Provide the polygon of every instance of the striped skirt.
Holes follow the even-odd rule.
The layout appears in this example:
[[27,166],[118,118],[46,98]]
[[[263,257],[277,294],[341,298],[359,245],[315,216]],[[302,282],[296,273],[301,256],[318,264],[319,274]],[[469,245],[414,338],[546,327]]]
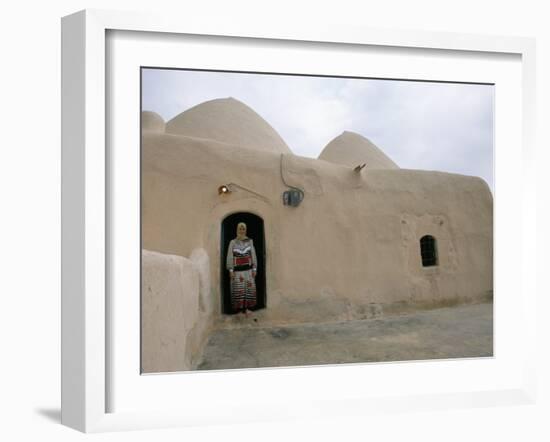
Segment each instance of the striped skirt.
[[256,287],[254,278],[252,275],[252,270],[246,270],[244,271],[234,271],[234,279],[231,279],[230,287],[231,293],[231,303],[233,312],[237,312],[256,307]]

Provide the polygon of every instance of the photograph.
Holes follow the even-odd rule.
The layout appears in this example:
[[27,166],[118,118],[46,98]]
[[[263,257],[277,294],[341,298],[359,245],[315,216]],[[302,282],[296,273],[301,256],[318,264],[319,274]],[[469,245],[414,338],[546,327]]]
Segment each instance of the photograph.
[[141,66],[141,72],[140,203],[141,242],[140,345],[142,374],[212,370],[245,369],[493,357],[493,205],[494,183],[494,84],[264,72],[223,71]]

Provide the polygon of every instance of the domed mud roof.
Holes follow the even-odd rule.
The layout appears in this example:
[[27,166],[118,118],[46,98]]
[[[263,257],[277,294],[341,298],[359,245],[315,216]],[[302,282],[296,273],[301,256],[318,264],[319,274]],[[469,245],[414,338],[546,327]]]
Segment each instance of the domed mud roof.
[[290,149],[281,137],[264,119],[248,106],[233,98],[225,98],[208,101],[193,107],[175,117],[166,123],[166,133],[215,140],[220,142],[232,144],[251,149],[281,153],[291,153]]
[[154,112],[150,111],[143,111],[141,114],[141,126],[143,131],[158,132],[165,132],[165,123],[162,117],[158,114]]
[[356,133],[345,131],[339,136],[333,139],[323,150],[319,156],[319,159],[338,164],[354,167],[366,162],[366,169],[398,169],[399,167],[375,145],[368,139]]

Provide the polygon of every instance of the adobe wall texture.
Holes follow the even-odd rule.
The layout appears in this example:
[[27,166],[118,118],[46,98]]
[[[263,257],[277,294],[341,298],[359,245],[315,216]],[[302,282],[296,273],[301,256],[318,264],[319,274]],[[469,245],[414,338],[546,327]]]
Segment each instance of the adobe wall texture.
[[[263,218],[265,224],[267,281],[267,308],[258,313],[264,322],[303,322],[354,319],[376,316],[388,312],[480,301],[492,297],[492,196],[486,183],[478,178],[437,172],[396,169],[355,172],[350,167],[277,152],[248,149],[215,141],[150,131],[142,135],[142,240],[144,249],[188,258],[196,248],[203,248],[209,259],[211,299],[215,315],[220,320],[220,240],[222,219],[229,214],[242,211],[255,213]],[[439,262],[437,267],[426,268],[421,265],[419,239],[428,233],[437,239]],[[305,189],[305,199],[298,208],[283,206],[281,195],[286,188],[281,178],[281,173],[288,184]],[[218,186],[233,182],[253,192],[239,188],[227,195],[218,195]]]
[[196,368],[213,325],[213,305],[208,278],[209,274],[208,259],[204,251],[197,249],[191,255],[191,259],[144,250],[142,254],[141,332],[141,370],[146,373],[191,370]]

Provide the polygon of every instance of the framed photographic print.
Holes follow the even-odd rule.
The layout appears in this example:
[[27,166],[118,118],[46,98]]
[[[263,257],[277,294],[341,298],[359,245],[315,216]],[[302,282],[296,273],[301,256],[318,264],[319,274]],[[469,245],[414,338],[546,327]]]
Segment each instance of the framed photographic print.
[[64,424],[85,431],[258,421],[276,418],[366,414],[374,410],[412,410],[422,407],[458,407],[531,402],[534,388],[532,335],[536,292],[527,259],[533,246],[532,179],[527,172],[531,160],[534,44],[530,39],[339,28],[327,33],[314,28],[272,28],[234,22],[221,29],[198,21],[180,24],[167,18],[87,10],[63,19],[63,372],[62,419]]
[[[141,278],[141,356],[143,373],[412,360],[493,356],[493,223],[492,182],[494,85],[267,73],[188,70],[141,67]],[[377,146],[366,135],[377,137]],[[390,146],[385,152],[378,145]]]

